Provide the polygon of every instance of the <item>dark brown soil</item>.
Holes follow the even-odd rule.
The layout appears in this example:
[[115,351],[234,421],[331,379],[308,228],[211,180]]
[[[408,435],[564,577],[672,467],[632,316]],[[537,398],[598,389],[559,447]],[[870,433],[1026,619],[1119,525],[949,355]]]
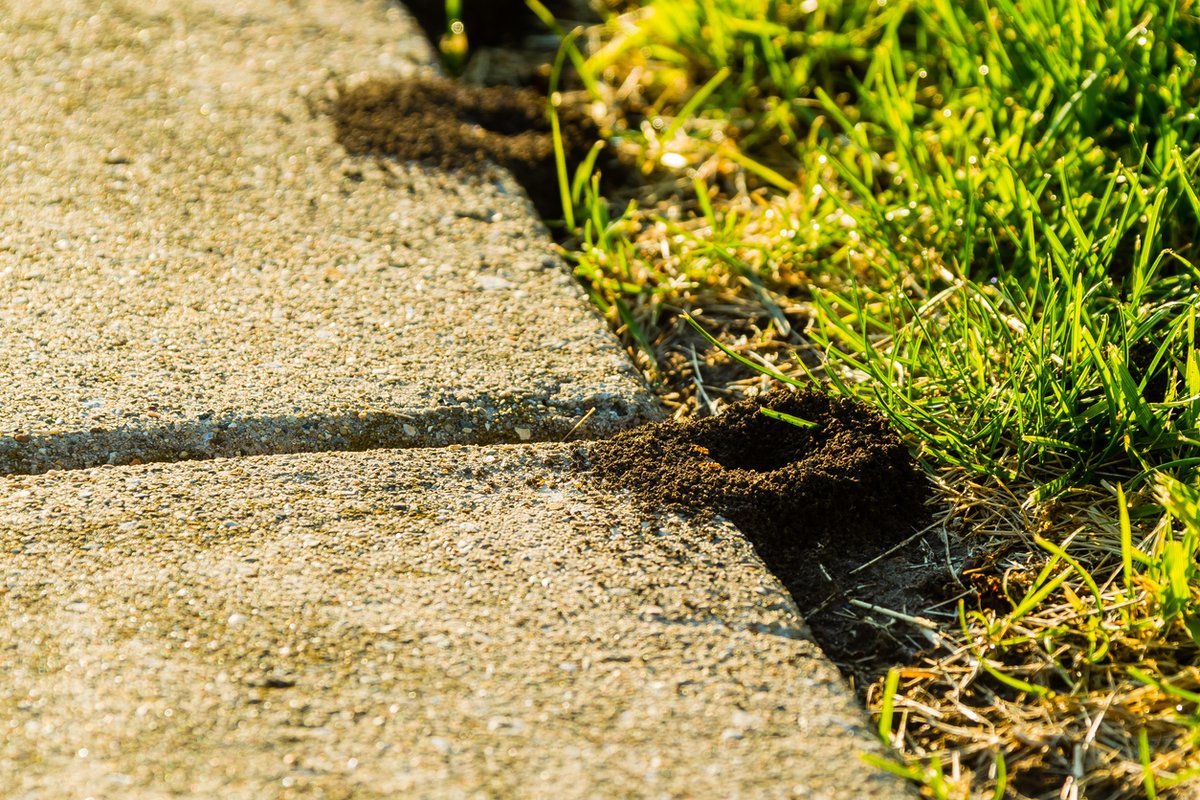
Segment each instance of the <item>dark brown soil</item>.
[[[340,143],[351,153],[384,155],[427,163],[445,169],[479,170],[488,161],[507,168],[523,186],[543,218],[562,219],[554,149],[545,98],[533,91],[506,86],[484,87],[465,85],[439,77],[408,80],[375,80],[341,91],[331,111]],[[598,137],[594,123],[575,108],[565,107],[558,112],[570,170],[583,159]]]
[[[943,559],[932,558],[926,543],[915,541],[867,569],[857,569],[927,524],[928,482],[886,420],[862,404],[812,391],[773,390],[764,396],[736,403],[716,418],[651,424],[590,445],[589,468],[604,481],[635,491],[643,504],[655,510],[719,514],[737,525],[749,538],[764,561],[789,589],[824,650],[846,670],[861,677],[873,677],[889,664],[911,657],[921,641],[904,624],[887,617],[865,615],[846,601],[855,598],[903,613],[916,614],[943,595],[948,573]],[[764,416],[760,405],[817,423],[817,428],[807,429]]]

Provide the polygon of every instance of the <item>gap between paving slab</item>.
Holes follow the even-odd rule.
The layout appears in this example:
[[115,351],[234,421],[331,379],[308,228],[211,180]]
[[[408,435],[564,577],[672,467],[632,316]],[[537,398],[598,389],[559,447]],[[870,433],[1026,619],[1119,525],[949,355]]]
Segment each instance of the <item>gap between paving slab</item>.
[[578,445],[531,445],[311,454],[145,465],[4,478],[0,504],[0,645],[6,672],[0,687],[0,795],[28,799],[54,796],[280,798],[626,797],[889,798],[909,796],[904,783],[859,761],[860,752],[882,752],[835,669],[811,641],[793,602],[736,529],[724,522],[649,516],[577,471]]
[[0,473],[233,455],[560,438],[592,410],[579,435],[601,436],[660,413],[632,365],[558,258],[521,189],[501,170],[456,175],[399,163],[349,158],[334,139],[332,123],[309,108],[339,82],[374,74],[411,75],[433,68],[425,37],[403,12],[382,2],[235,0],[147,0],[99,5],[81,0],[0,1],[0,315]]

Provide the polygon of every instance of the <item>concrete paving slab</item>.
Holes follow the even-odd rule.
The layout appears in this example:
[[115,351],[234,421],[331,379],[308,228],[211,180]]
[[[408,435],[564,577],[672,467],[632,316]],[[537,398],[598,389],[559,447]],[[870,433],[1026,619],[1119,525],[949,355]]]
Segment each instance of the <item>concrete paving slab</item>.
[[0,479],[0,726],[0,795],[9,798],[530,797],[892,798],[910,796],[903,783],[860,762],[858,753],[879,750],[838,674],[809,639],[794,605],[739,533],[725,523],[649,517],[572,468],[579,452],[566,444],[291,455],[97,469]]
[[311,109],[342,80],[431,69],[428,44],[404,12],[380,0],[128,0],[99,4],[85,0],[0,0],[0,375],[0,473],[225,455],[558,438],[593,408],[580,434],[600,435],[657,413],[634,371],[550,246],[521,189],[502,171],[470,176],[346,157],[328,120]]

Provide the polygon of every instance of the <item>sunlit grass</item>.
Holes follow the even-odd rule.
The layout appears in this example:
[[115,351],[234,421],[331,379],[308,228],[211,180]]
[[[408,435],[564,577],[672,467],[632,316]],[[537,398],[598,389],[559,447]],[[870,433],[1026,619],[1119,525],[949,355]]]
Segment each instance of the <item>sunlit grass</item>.
[[1200,580],[1197,574],[1200,381],[1197,340],[1200,131],[1200,26],[1192,0],[1086,2],[1082,0],[848,0],[645,0],[579,38],[588,99],[610,127],[609,143],[641,170],[647,189],[614,205],[588,175],[572,176],[566,191],[576,271],[653,375],[660,344],[685,310],[750,309],[764,322],[757,340],[721,343],[751,366],[763,364],[752,351],[779,340],[810,351],[804,363],[773,362],[787,379],[818,382],[878,406],[913,445],[942,492],[948,520],[983,543],[1005,541],[1005,549],[974,577],[978,594],[961,603],[956,624],[937,636],[927,664],[902,666],[868,693],[886,737],[907,759],[894,769],[921,783],[929,796],[1103,797],[1168,796],[1200,775]]
[[466,64],[469,51],[468,33],[462,20],[462,0],[445,0],[445,13],[446,27],[439,40],[438,49],[443,67],[451,74],[460,75]]

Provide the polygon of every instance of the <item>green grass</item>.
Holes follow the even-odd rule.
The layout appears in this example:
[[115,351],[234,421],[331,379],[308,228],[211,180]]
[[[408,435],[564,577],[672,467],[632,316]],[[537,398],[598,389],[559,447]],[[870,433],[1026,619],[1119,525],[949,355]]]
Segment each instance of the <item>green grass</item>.
[[438,43],[439,55],[443,66],[452,76],[461,74],[466,65],[469,53],[468,33],[462,21],[462,0],[445,0],[445,11],[446,27]]
[[659,200],[611,205],[586,173],[563,178],[576,267],[598,304],[652,364],[657,331],[681,310],[736,296],[757,304],[784,331],[787,305],[801,303],[813,319],[804,334],[821,355],[818,365],[785,367],[789,380],[814,381],[877,406],[908,439],[964,525],[1018,539],[1024,548],[994,567],[1004,600],[999,607],[961,605],[953,645],[926,667],[899,670],[875,704],[908,764],[896,767],[935,796],[961,797],[970,791],[1044,798],[1074,791],[1089,797],[1166,796],[1200,772],[1200,586],[1196,557],[1200,544],[1200,363],[1197,346],[1200,131],[1200,23],[1192,0],[1025,0],[848,0],[648,0],[609,20],[581,61],[591,98],[609,112],[610,144],[640,165]]

